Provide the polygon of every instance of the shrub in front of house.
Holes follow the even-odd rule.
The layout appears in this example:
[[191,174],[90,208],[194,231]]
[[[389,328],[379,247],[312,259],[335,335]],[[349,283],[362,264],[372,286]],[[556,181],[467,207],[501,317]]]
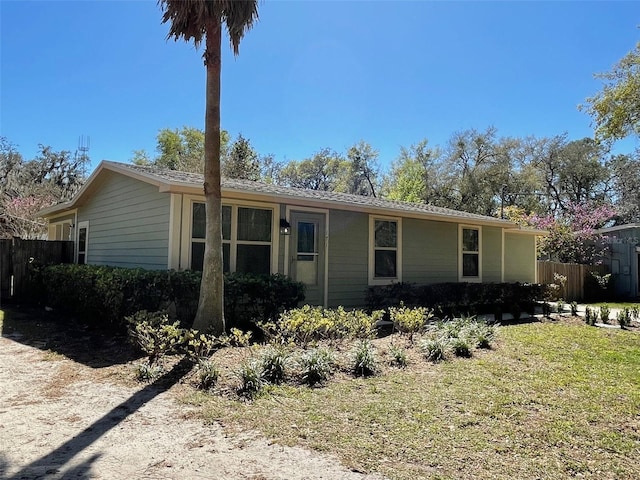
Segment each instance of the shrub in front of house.
[[[198,303],[201,273],[192,271],[169,271],[134,269],[104,266],[67,264],[37,267],[33,273],[39,291],[43,292],[41,297],[33,300],[76,317],[87,324],[123,332],[127,326],[123,319],[142,310],[153,311],[168,310],[172,316],[181,320],[184,326],[190,325],[195,315]],[[228,327],[250,328],[255,322],[272,320],[281,312],[296,307],[304,298],[304,285],[281,275],[266,276],[242,274],[226,274],[225,279],[225,315]]]
[[444,283],[424,285],[405,283],[368,287],[366,294],[366,304],[368,309],[373,310],[404,306],[411,307],[428,307],[443,316],[457,316],[467,314],[494,313],[498,310],[511,311],[532,311],[536,302],[546,296],[547,286],[539,284],[509,283]]
[[351,352],[351,366],[353,374],[357,376],[372,376],[377,372],[378,366],[375,348],[369,339],[364,340],[360,340],[353,348]]

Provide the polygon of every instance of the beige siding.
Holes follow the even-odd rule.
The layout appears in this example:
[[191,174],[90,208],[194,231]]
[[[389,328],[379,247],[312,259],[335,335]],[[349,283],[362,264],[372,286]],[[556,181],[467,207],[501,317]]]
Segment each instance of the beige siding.
[[407,282],[425,284],[458,281],[458,224],[451,223],[412,219],[403,219],[403,281]]
[[502,229],[495,227],[485,227],[482,228],[482,281],[486,283],[502,281]]
[[166,269],[168,264],[168,244],[170,201],[170,195],[159,193],[156,187],[116,173],[106,173],[88,203],[78,210],[78,222],[89,221],[88,254],[87,263],[92,264],[131,267],[141,267],[151,269]]
[[535,247],[535,236],[531,235],[505,233],[504,282],[528,282],[533,283],[537,282],[535,268],[536,268]]
[[364,305],[365,294],[368,284],[368,214],[345,211],[331,210],[329,216],[329,237],[328,260],[329,264],[328,295],[328,306],[333,307],[340,305],[347,307],[360,307]]

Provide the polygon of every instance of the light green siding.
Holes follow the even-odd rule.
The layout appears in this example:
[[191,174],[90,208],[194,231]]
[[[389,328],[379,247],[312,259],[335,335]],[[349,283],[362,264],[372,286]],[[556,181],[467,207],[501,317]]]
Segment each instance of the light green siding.
[[536,275],[535,235],[530,235],[505,233],[504,282],[526,282],[533,283],[537,282]]
[[482,228],[482,281],[486,283],[502,281],[502,229],[495,227],[485,227]]
[[78,222],[89,221],[88,254],[87,263],[92,264],[128,267],[141,267],[149,269],[166,269],[168,264],[168,235],[169,229],[170,195],[159,193],[157,187],[116,173],[105,172],[103,179],[90,199],[78,212]]
[[365,292],[368,286],[368,214],[336,210],[331,210],[329,214],[328,277],[328,307],[334,307],[340,305],[347,307],[360,307],[364,305]]
[[403,227],[403,281],[407,282],[423,284],[449,282],[458,282],[458,224],[405,218],[402,223]]

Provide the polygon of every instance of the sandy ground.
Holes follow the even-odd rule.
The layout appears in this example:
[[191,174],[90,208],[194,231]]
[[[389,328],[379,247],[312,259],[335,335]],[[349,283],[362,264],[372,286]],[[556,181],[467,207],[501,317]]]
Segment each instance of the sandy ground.
[[71,360],[22,343],[17,332],[0,339],[0,479],[251,479],[256,480],[279,479],[380,479],[346,469],[333,458],[299,448],[282,447],[271,443],[252,432],[228,434],[221,425],[206,425],[188,415],[188,407],[175,403],[170,392],[151,386],[127,387],[96,377],[94,369]]

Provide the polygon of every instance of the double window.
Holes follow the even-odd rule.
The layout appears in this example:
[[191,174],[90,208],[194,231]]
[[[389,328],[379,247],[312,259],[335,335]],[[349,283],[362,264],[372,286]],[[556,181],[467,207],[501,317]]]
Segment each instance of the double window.
[[481,281],[481,231],[479,227],[472,227],[460,226],[460,270],[459,274],[461,281]]
[[402,281],[401,240],[401,220],[398,218],[376,217],[370,217],[369,240],[369,284],[373,285],[380,284],[385,284]]
[[[222,205],[223,272],[236,272],[262,274],[270,274],[273,244],[272,238],[273,226],[273,209],[233,205]],[[205,229],[205,203],[193,202],[192,207],[191,240],[191,253],[190,268],[196,270],[202,270],[204,257]]]

